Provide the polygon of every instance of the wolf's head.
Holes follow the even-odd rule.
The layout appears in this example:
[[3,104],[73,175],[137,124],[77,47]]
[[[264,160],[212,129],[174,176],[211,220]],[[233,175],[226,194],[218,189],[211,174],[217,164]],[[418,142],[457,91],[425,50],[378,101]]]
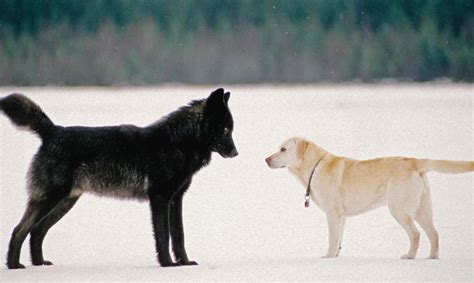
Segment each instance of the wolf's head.
[[224,92],[224,89],[220,88],[211,93],[210,96],[206,99],[204,107],[204,121],[209,140],[211,151],[219,153],[223,158],[231,158],[237,156],[238,154],[233,141],[232,134],[234,126],[232,115],[228,107],[228,103],[230,96],[230,92]]

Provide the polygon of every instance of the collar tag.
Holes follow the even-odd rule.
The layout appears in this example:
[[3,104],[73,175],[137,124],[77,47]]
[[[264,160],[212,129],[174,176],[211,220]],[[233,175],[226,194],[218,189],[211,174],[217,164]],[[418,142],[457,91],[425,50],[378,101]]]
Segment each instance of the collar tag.
[[309,195],[305,195],[305,208],[309,207],[310,205],[310,196]]

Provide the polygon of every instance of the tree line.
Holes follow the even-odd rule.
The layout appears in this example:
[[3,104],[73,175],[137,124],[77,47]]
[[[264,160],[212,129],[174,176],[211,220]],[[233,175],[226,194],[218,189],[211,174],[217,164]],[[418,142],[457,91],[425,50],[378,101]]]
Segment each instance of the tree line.
[[474,0],[219,0],[12,0],[0,0],[0,84],[29,85],[45,84],[78,85],[156,84],[166,82],[205,83],[254,83],[263,82],[300,83],[330,81],[335,82],[356,80],[374,81],[386,78],[408,81],[425,81],[445,77],[458,81],[474,81]]

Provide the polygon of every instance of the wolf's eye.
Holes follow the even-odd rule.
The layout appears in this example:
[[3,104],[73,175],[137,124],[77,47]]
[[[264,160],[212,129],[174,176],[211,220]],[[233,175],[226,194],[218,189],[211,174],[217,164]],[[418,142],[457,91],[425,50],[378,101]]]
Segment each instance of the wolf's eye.
[[283,146],[280,150],[281,152],[285,152],[287,149],[284,147]]

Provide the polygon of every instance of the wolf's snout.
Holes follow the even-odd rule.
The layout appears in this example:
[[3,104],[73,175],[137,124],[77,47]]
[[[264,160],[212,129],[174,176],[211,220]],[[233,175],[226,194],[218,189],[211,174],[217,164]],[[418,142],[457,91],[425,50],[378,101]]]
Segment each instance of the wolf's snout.
[[239,153],[238,152],[235,148],[235,147],[229,152],[230,151],[225,152],[219,151],[218,152],[222,157],[227,158],[233,158],[237,156],[238,156]]
[[238,154],[238,151],[234,148],[229,155],[230,159],[231,158],[238,156],[239,152]]

